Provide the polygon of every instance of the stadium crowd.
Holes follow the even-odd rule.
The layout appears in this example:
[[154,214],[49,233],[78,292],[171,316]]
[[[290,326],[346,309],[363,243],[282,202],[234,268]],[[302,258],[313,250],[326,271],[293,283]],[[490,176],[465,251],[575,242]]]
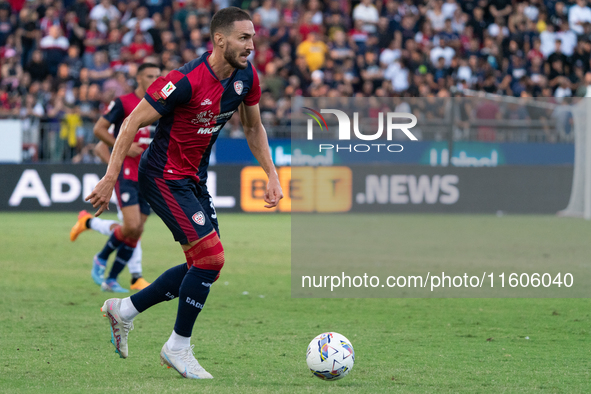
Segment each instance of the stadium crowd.
[[[125,0],[13,0],[0,3],[0,117],[21,118],[25,127],[25,142],[30,143],[30,159],[92,161],[93,124],[113,98],[133,90],[134,76],[139,64],[146,61],[160,64],[165,74],[211,49],[208,27],[211,16],[219,7],[236,6],[250,10],[256,30],[255,49],[250,58],[260,76],[263,92],[260,104],[263,120],[271,136],[285,135],[290,109],[290,98],[296,96],[323,97],[419,97],[459,95],[468,89],[519,97],[555,97],[584,96],[591,81],[591,9],[585,0],[563,2],[551,0],[360,0]],[[224,136],[241,137],[239,121],[234,117],[224,131]]]

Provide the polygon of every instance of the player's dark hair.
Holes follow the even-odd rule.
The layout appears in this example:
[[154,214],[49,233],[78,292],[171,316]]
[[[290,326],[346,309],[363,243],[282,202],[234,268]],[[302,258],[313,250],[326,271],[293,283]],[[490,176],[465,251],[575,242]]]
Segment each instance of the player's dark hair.
[[228,7],[220,10],[216,12],[212,18],[210,25],[210,33],[212,41],[215,33],[219,31],[227,32],[234,22],[247,20],[252,21],[250,15],[245,11],[239,8],[235,7]]
[[141,73],[144,70],[148,68],[156,68],[160,69],[160,66],[157,65],[153,63],[143,63],[138,67],[137,74]]

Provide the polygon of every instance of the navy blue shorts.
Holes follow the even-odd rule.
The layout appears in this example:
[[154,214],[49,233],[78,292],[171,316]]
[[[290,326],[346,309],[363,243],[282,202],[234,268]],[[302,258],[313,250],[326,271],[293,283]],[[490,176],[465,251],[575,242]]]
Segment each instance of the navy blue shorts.
[[119,207],[121,208],[134,205],[139,204],[140,211],[142,214],[149,215],[151,211],[150,206],[140,191],[139,183],[131,180],[125,179],[121,176],[119,176],[115,188]]
[[154,211],[163,221],[171,231],[176,241],[183,245],[197,240],[206,236],[214,230],[219,234],[217,217],[211,197],[207,190],[206,186],[197,184],[193,179],[171,180],[151,177],[140,171],[139,178],[140,190]]

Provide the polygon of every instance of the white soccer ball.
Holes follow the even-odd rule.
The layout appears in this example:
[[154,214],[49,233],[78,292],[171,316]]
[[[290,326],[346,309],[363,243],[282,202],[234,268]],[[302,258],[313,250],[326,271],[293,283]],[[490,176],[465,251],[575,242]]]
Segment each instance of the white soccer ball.
[[327,332],[319,335],[312,340],[308,346],[306,358],[307,364],[314,375],[324,380],[337,380],[346,376],[351,370],[354,364],[355,354],[350,341],[342,335],[334,332]]

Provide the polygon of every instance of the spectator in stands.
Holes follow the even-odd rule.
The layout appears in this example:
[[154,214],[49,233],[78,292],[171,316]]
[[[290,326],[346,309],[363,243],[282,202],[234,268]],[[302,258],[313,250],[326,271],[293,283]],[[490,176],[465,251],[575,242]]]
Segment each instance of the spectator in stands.
[[88,71],[88,75],[91,83],[101,85],[109,78],[113,75],[113,71],[107,61],[107,56],[105,51],[99,51],[94,54],[93,60],[93,64],[89,67]]
[[10,18],[11,9],[9,4],[5,3],[0,3],[0,46],[4,46],[6,43],[8,37],[14,33],[15,27],[12,22]]
[[24,71],[28,72],[31,77],[32,81],[38,81],[40,82],[45,80],[49,74],[48,66],[43,57],[43,53],[39,50],[35,50],[32,54],[31,59],[27,64]]
[[456,52],[449,44],[448,39],[444,36],[439,37],[439,43],[437,46],[430,50],[430,59],[433,65],[437,65],[437,64],[442,56],[445,61],[445,65],[447,66],[451,65],[451,59],[455,56]]
[[286,82],[284,78],[280,77],[277,73],[277,66],[272,61],[266,65],[265,72],[265,76],[263,80],[266,89],[268,89],[274,99],[278,100],[282,97],[284,90],[286,86]]
[[72,11],[76,14],[79,25],[84,28],[88,26],[89,15],[91,10],[91,5],[85,0],[75,0],[75,2],[68,7],[68,11]]
[[577,35],[581,35],[584,33],[583,24],[585,22],[591,22],[591,9],[587,5],[587,0],[577,0],[575,5],[570,7],[568,13],[568,23],[570,27]]
[[40,20],[40,29],[43,37],[44,37],[50,34],[50,29],[55,26],[61,27],[61,23],[58,12],[55,7],[47,7],[45,14]]
[[443,13],[442,9],[443,1],[439,0],[434,0],[436,1],[430,2],[431,6],[429,10],[425,13],[427,19],[430,23],[434,31],[437,33],[441,32],[444,28],[446,19],[451,18]]
[[[568,2],[545,0],[514,1],[510,0],[385,0],[381,1],[317,0],[261,0],[241,2],[252,14],[256,28],[256,48],[250,59],[258,70],[264,95],[265,115],[272,124],[267,130],[273,137],[276,124],[286,127],[288,120],[271,112],[288,108],[290,96],[446,96],[453,89],[471,89],[523,97],[547,96],[555,98],[586,94],[591,66],[591,20],[587,1]],[[92,84],[93,107],[105,105],[111,95],[120,92],[125,80],[133,79],[134,69],[147,58],[163,65],[165,73],[201,55],[211,47],[208,29],[209,19],[216,8],[229,5],[229,0],[161,0],[118,2],[99,0],[96,5],[83,0],[31,0],[25,8],[13,8],[19,13],[13,15],[5,3],[0,3],[0,57],[2,64],[0,107],[9,112],[20,105],[14,102],[13,95],[30,96],[28,108],[58,108],[57,92],[61,90],[66,104],[76,100],[75,108],[64,107],[64,113],[88,106],[88,99],[80,100],[79,95],[87,96]],[[61,27],[64,35],[54,33]],[[76,147],[77,155],[85,147]],[[22,68],[19,73],[15,58]],[[235,126],[233,135],[240,135]]]
[[397,93],[401,93],[410,88],[410,73],[405,60],[401,58],[394,61],[384,72],[384,78],[390,80],[392,87],[393,91]]
[[328,48],[326,44],[318,39],[318,33],[311,31],[308,35],[305,41],[302,42],[297,48],[297,54],[304,57],[309,70],[311,72],[321,68],[324,64],[326,55],[328,51]]
[[560,26],[560,30],[556,34],[556,39],[561,42],[561,51],[567,56],[572,56],[575,48],[577,44],[577,35],[569,28],[569,24],[567,20],[563,20]]
[[86,32],[84,28],[79,24],[77,15],[72,10],[66,14],[65,19],[65,35],[68,39],[71,46],[76,46],[81,49],[84,45],[84,40],[86,37]]
[[353,58],[355,53],[350,46],[347,41],[347,37],[344,31],[338,30],[334,32],[332,39],[329,44],[330,57],[339,65],[343,63],[345,59],[349,58]]
[[138,7],[135,12],[136,16],[128,20],[125,25],[130,31],[135,29],[142,32],[146,32],[151,29],[155,27],[155,23],[153,19],[149,17],[148,9],[145,7]]
[[302,20],[299,27],[299,34],[302,40],[303,39],[307,38],[311,32],[319,34],[321,33],[320,25],[312,23],[313,12],[308,11],[303,14]]
[[89,15],[90,19],[97,21],[97,26],[98,30],[104,34],[106,34],[108,30],[108,22],[114,20],[120,19],[122,15],[120,11],[111,2],[111,0],[101,0],[98,4],[93,7]]
[[362,0],[360,4],[359,4],[354,8],[352,17],[354,21],[358,21],[362,22],[362,30],[363,30],[369,33],[376,33],[376,26],[379,20],[379,15],[378,11],[374,5],[373,5],[371,0]]
[[48,68],[50,75],[56,75],[58,66],[65,58],[70,45],[68,39],[62,35],[62,28],[58,25],[54,25],[49,28],[49,34],[41,39],[39,45],[43,52],[44,57],[47,63]]
[[505,19],[509,15],[510,15],[513,9],[511,4],[511,0],[492,0],[489,4],[489,11],[493,18],[501,18]]
[[23,70],[20,64],[19,59],[15,50],[14,49],[10,49],[5,52],[4,57],[6,63],[2,65],[1,71],[2,81],[2,85],[6,87],[9,90],[13,90],[17,88],[23,75]]
[[203,40],[200,30],[195,29],[190,32],[190,39],[187,44],[187,48],[191,49],[195,54],[196,58],[200,56],[208,50]]
[[35,48],[36,43],[39,38],[40,33],[37,22],[37,15],[26,8],[21,10],[19,17],[19,21],[16,33],[16,44],[21,52],[21,63],[23,67],[28,63]]
[[133,60],[138,63],[144,58],[151,55],[153,52],[153,46],[146,42],[145,36],[139,30],[134,36],[134,40],[132,44],[128,48]]
[[83,58],[84,66],[88,68],[92,65],[94,54],[106,43],[105,39],[106,35],[98,29],[99,22],[95,20],[91,20],[89,23],[89,27],[86,31],[84,42],[84,51]]
[[279,24],[280,18],[280,14],[278,9],[273,6],[273,0],[265,0],[262,2],[262,6],[256,9],[255,13],[259,14],[261,19],[261,25],[269,30],[275,27]]

